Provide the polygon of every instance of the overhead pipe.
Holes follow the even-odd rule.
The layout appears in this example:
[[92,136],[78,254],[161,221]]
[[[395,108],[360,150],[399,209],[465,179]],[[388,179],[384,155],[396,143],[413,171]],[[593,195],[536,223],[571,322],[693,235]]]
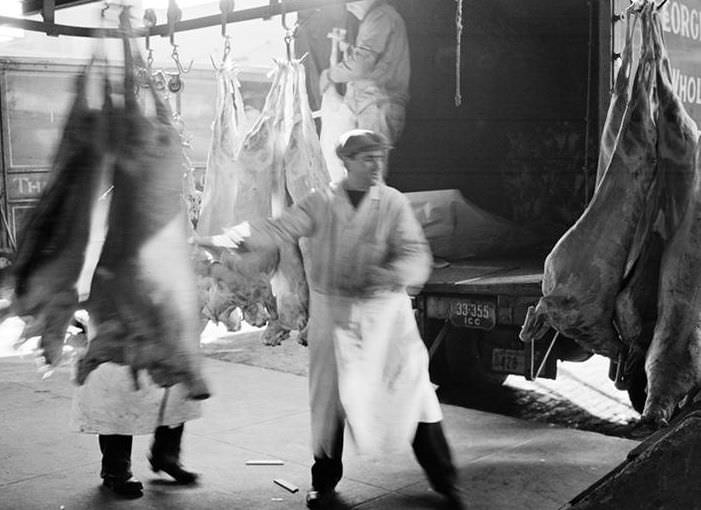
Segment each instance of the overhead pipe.
[[[78,37],[97,37],[120,38],[124,34],[117,28],[87,27],[49,23],[5,16],[0,16],[0,25],[54,35],[60,35]],[[272,1],[270,5],[246,9],[227,13],[225,22],[229,23],[269,18],[283,13],[283,6],[278,2]],[[284,0],[284,12],[288,13],[302,10],[355,2],[357,0]],[[177,22],[174,27],[175,32],[181,32],[222,25],[222,13]],[[168,23],[147,28],[143,27],[133,29],[133,34],[136,38],[151,35],[169,36],[171,32]]]

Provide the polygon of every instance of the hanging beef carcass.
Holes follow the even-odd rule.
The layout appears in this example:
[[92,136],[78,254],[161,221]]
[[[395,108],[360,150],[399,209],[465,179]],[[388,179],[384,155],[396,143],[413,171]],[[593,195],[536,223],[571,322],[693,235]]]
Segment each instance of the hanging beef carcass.
[[130,366],[134,372],[145,368],[155,383],[166,387],[182,382],[188,389],[188,398],[205,399],[210,395],[200,369],[198,308],[196,282],[190,259],[182,191],[183,154],[179,136],[170,121],[170,112],[151,83],[150,89],[156,108],[156,119],[146,118],[138,106],[135,88],[134,65],[129,39],[124,38],[125,55],[124,108],[115,109],[110,122],[110,137],[114,146],[113,191],[104,246],[94,274],[86,307],[94,335],[83,358],[78,362],[77,381],[82,384],[90,372],[100,364],[109,361]]
[[294,122],[283,160],[284,183],[293,204],[300,201],[314,189],[323,189],[329,186],[330,178],[309,105],[305,83],[305,73],[304,68],[300,62],[294,61],[289,64],[289,79],[293,85],[292,94]]
[[[242,128],[245,124],[245,111],[236,72],[228,58],[216,72],[217,89],[216,104],[216,114],[212,127],[212,137],[208,155],[202,203],[196,230],[201,236],[214,235],[252,215],[259,215],[266,202],[265,195],[269,187],[253,172],[247,172],[235,158],[243,137]],[[275,308],[269,281],[266,288],[260,286],[263,282],[256,279],[255,275],[247,282],[240,273],[227,274],[227,270],[231,265],[222,260],[216,261],[198,246],[192,246],[197,274],[203,325],[207,320],[225,324],[228,330],[235,331],[241,328],[241,317],[237,311],[241,309],[244,320],[255,326],[264,326],[270,317],[268,309]]]
[[[273,174],[276,163],[275,154],[276,135],[275,130],[276,114],[284,82],[277,76],[274,80],[266,100],[266,105],[250,131],[240,143],[234,139],[233,123],[240,119],[234,116],[237,107],[235,97],[228,93],[226,84],[220,84],[218,102],[219,109],[213,128],[213,137],[208,160],[208,175],[216,171],[218,181],[223,173],[233,180],[226,193],[230,195],[230,204],[210,204],[214,209],[232,207],[221,214],[227,218],[215,219],[198,227],[197,234],[200,239],[218,235],[220,227],[229,227],[244,221],[270,217],[272,210]],[[270,281],[277,268],[280,258],[279,252],[269,253],[254,270],[249,263],[241,265],[238,257],[226,251],[212,247],[208,251],[196,245],[193,249],[203,301],[202,313],[207,318],[217,322],[223,322],[231,329],[238,329],[239,325],[227,319],[234,308],[241,308],[245,320],[255,326],[268,325],[264,334],[266,339],[281,336],[277,333],[281,328],[278,321],[277,306]],[[224,200],[223,194],[211,197],[213,201]],[[289,334],[289,329],[282,329],[285,336]],[[226,75],[220,75],[220,79],[226,79]]]
[[212,136],[207,161],[201,208],[197,224],[197,231],[201,236],[220,234],[224,228],[229,227],[241,221],[241,211],[237,211],[236,203],[242,183],[234,161],[243,136],[241,129],[245,124],[245,110],[236,71],[227,60],[216,72],[217,91],[216,96],[216,114],[212,127]]
[[633,37],[638,18],[629,9],[626,15],[626,35],[624,47],[621,53],[620,67],[617,72],[614,86],[611,92],[611,98],[602,133],[599,150],[596,179],[596,187],[600,182],[611,161],[616,146],[616,142],[630,97],[630,80],[633,64]]
[[[325,168],[320,148],[313,125],[304,86],[305,80],[304,69],[298,61],[277,62],[274,80],[261,115],[251,130],[247,133],[238,156],[239,163],[247,167],[258,164],[267,173],[266,182],[270,182],[270,214],[246,218],[257,219],[277,215],[296,198],[310,192],[315,187],[328,185],[328,175],[324,176]],[[298,243],[288,243],[279,244],[279,262],[271,281],[277,305],[276,310],[277,317],[270,321],[263,337],[265,343],[275,345],[290,335],[291,330],[301,331],[300,341],[304,342],[304,331],[308,317],[309,291],[301,252]]]
[[650,20],[652,5],[647,5],[642,8],[643,47],[635,77],[630,101],[626,110],[611,162],[589,205],[577,222],[564,234],[546,258],[542,288],[543,295],[535,308],[530,307],[521,332],[522,341],[531,341],[541,337],[550,326],[594,352],[615,358],[622,346],[612,324],[615,299],[619,291],[631,245],[640,219],[644,211],[645,201],[656,173],[656,130],[653,118],[655,107],[651,100],[655,77],[655,58],[650,38]]
[[663,250],[679,227],[686,208],[692,199],[694,172],[694,154],[698,132],[695,123],[686,112],[680,99],[673,91],[670,62],[663,43],[659,22],[659,16],[656,11],[653,15],[657,86],[656,92],[659,104],[657,115],[658,149],[658,172],[655,182],[655,190],[648,197],[651,213],[655,220],[651,232],[629,279],[616,300],[615,322],[621,337],[630,347],[623,373],[625,378],[637,377],[636,373],[643,369],[645,355],[652,339],[657,314],[660,266]]
[[[279,215],[283,209],[316,188],[328,186],[329,180],[306,95],[304,70],[299,61],[278,62],[272,85],[261,114],[243,141],[235,163],[242,173],[255,180],[257,187],[243,197],[240,191],[236,201],[237,214],[242,213],[242,220],[257,220]],[[215,253],[213,259],[221,263],[210,265],[210,272],[219,273],[218,282],[239,282],[239,288],[259,290],[248,294],[247,300],[250,304],[261,298],[260,274],[265,275],[271,283],[275,298],[272,306],[264,299],[271,317],[263,336],[264,343],[275,345],[287,338],[292,330],[299,331],[298,340],[304,344],[308,312],[309,291],[300,244],[291,242],[282,242],[274,247],[266,246],[255,250],[260,256],[232,254],[226,259]],[[201,236],[197,243],[217,246],[217,240],[205,238],[217,236]],[[232,293],[241,297],[248,292],[232,289]]]
[[672,231],[673,236],[663,255],[660,273],[660,286],[658,300],[658,316],[645,364],[648,384],[643,420],[656,425],[663,425],[668,421],[677,403],[691,390],[701,382],[701,333],[699,326],[701,300],[698,295],[701,284],[701,167],[698,128],[686,112],[672,85],[669,61],[664,48],[659,17],[655,13],[653,26],[656,46],[660,55],[657,68],[657,93],[659,97],[658,143],[659,165],[667,183],[664,210],[667,228]]
[[77,282],[83,265],[90,232],[91,213],[99,193],[98,187],[105,167],[107,117],[110,107],[107,93],[103,112],[88,107],[86,91],[89,68],[85,69],[77,78],[75,99],[65,125],[62,138],[55,155],[48,185],[22,232],[10,276],[14,291],[11,307],[6,313],[22,316],[32,316],[22,337],[41,336],[40,344],[46,363],[55,364],[60,360],[67,328],[78,306]]
[[[294,123],[283,159],[283,169],[286,189],[292,203],[297,203],[314,189],[320,190],[329,187],[330,178],[320,142],[316,130],[308,100],[304,68],[300,61],[289,62],[289,78],[293,83],[292,100],[294,104]],[[297,323],[302,326],[299,339],[300,343],[306,343],[306,319],[308,298],[279,307],[280,316],[285,313],[290,316],[283,318],[283,323]],[[296,292],[308,296],[307,281],[294,277],[289,277],[281,284],[297,286],[285,294],[289,295]],[[305,274],[309,274],[310,269],[308,264],[311,259],[307,239],[301,239],[299,243]],[[293,253],[288,256],[281,256],[281,263],[293,263],[291,267],[281,272],[295,276],[300,273],[296,266],[298,259]]]

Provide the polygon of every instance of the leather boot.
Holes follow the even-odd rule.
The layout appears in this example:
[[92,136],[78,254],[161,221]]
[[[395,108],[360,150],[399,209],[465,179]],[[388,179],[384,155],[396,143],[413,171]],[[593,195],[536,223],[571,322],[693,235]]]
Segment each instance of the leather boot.
[[185,470],[180,463],[180,459],[181,441],[184,428],[184,423],[172,428],[167,426],[161,426],[156,429],[154,433],[154,440],[151,447],[151,452],[149,459],[152,470],[157,473],[163,471],[172,477],[176,483],[183,485],[188,485],[196,483],[199,477],[198,474]]
[[132,476],[131,465],[132,436],[126,435],[99,435],[98,437],[102,458],[101,476],[103,480],[103,486],[111,490],[115,495],[126,498],[137,498],[143,496],[143,484]]

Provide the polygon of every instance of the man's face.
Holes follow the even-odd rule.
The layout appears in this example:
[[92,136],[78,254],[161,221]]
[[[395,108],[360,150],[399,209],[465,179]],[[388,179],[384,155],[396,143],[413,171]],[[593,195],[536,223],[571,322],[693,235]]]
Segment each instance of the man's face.
[[362,20],[372,4],[375,0],[360,0],[346,4],[347,11],[351,13],[360,20]]
[[366,190],[383,179],[386,165],[387,151],[382,149],[360,152],[350,158],[345,158],[345,164],[348,174],[348,181],[355,189]]

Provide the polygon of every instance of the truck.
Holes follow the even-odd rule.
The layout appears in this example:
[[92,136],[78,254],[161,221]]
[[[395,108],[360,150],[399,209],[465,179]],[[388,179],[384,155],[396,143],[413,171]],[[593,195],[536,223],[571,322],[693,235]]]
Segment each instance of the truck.
[[[576,220],[593,194],[599,140],[624,39],[626,0],[390,0],[405,20],[411,47],[411,93],[405,130],[391,154],[388,183],[409,195],[438,256],[442,247],[452,256],[438,261],[426,285],[413,296],[419,326],[431,356],[431,374],[438,384],[458,384],[472,390],[503,382],[509,373],[529,377],[557,377],[557,360],[582,361],[593,355],[565,336],[553,343],[554,331],[541,343],[525,346],[517,337],[527,309],[539,300],[544,258],[557,240]],[[6,59],[0,63],[2,126],[2,247],[12,247],[26,215],[36,202],[46,181],[52,147],[68,100],[69,80],[77,64]],[[654,0],[661,4],[664,35],[671,59],[675,88],[693,118],[701,121],[701,0]],[[270,8],[300,9],[301,23],[295,28],[297,57],[306,52],[309,96],[312,102],[320,97],[315,78],[328,57],[327,27],[345,23],[350,35],[354,28],[343,7],[344,1],[270,1]],[[180,100],[186,125],[193,135],[193,165],[201,170],[205,163],[211,117],[212,73],[196,69],[186,77]],[[268,82],[258,73],[241,77],[258,104],[263,100]],[[643,373],[628,391],[635,409],[643,408],[645,381]],[[470,247],[489,234],[490,224],[495,235],[489,248],[473,254]],[[613,361],[609,375],[615,379],[616,365]]]
[[[431,355],[431,375],[438,384],[463,386],[466,391],[480,391],[486,385],[501,384],[508,375],[557,378],[557,360],[579,362],[593,355],[571,339],[562,336],[554,343],[554,330],[539,343],[525,345],[517,337],[528,307],[540,298],[544,257],[583,211],[593,193],[599,142],[625,34],[625,13],[629,0],[549,0],[439,1],[403,0],[394,4],[407,23],[412,52],[411,101],[408,108],[406,128],[391,157],[388,182],[411,196],[438,189],[456,190],[453,194],[437,194],[435,204],[424,198],[411,200],[421,208],[446,209],[451,202],[467,214],[491,214],[535,235],[533,243],[454,260],[436,266],[426,284],[413,298],[422,335]],[[692,118],[701,123],[701,0],[670,0],[661,4],[664,41],[670,55],[675,89]],[[628,391],[633,408],[641,412],[645,401],[645,373],[637,374]],[[453,233],[469,247],[469,225],[462,230],[453,224]],[[612,359],[608,376],[615,381],[617,365]],[[455,192],[466,199],[462,205]]]

